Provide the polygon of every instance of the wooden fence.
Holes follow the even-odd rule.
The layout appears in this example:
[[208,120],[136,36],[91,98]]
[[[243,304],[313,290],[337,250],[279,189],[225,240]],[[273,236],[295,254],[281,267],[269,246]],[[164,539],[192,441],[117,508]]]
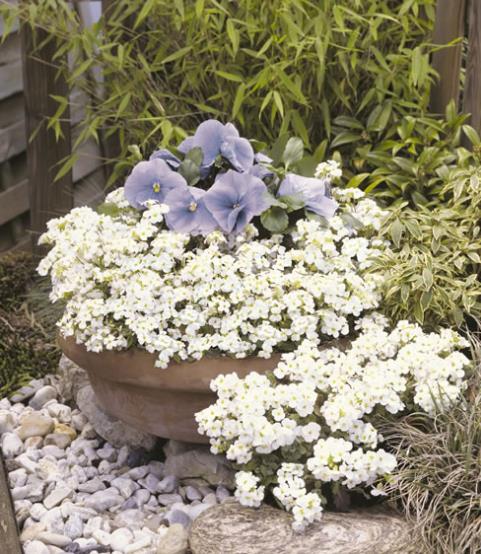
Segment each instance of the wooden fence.
[[[77,91],[73,91],[70,97],[70,123],[64,122],[64,139],[57,142],[52,131],[44,125],[31,141],[25,141],[41,121],[45,122],[55,111],[57,106],[50,95],[66,94],[66,83],[54,78],[54,71],[50,64],[53,45],[48,45],[32,57],[33,39],[30,29],[23,28],[21,33],[13,33],[0,48],[0,253],[11,249],[31,248],[51,217],[65,213],[75,205],[94,204],[102,198],[106,170],[102,160],[115,154],[115,139],[99,146],[92,142],[84,144],[78,153],[80,158],[71,171],[55,184],[53,178],[60,160],[70,153],[72,140],[75,136],[77,123],[81,120],[83,107],[88,100]],[[433,64],[441,76],[439,82],[432,90],[431,107],[434,112],[442,113],[450,100],[454,99],[464,112],[471,113],[471,124],[481,133],[481,0],[437,0],[434,43],[445,44],[459,37],[463,39],[456,46],[439,50],[433,56]],[[106,17],[115,0],[102,0],[102,11]],[[468,49],[466,67],[462,68],[463,51],[466,41]],[[463,70],[465,83],[461,91],[462,74]],[[20,55],[20,42],[23,48],[23,56]]]
[[[0,47],[0,253],[16,250],[30,250],[36,235],[43,230],[47,220],[54,216],[63,214],[74,206],[97,204],[103,196],[105,180],[105,170],[100,147],[92,140],[85,143],[78,149],[78,159],[68,177],[54,184],[53,177],[58,169],[58,161],[70,152],[71,142],[76,136],[78,123],[82,120],[84,107],[88,101],[78,90],[71,91],[70,100],[70,124],[64,124],[64,130],[67,140],[57,143],[52,133],[44,128],[30,144],[25,138],[31,135],[38,123],[54,113],[56,105],[49,95],[60,92],[61,82],[55,80],[51,64],[39,62],[38,52],[32,57],[32,37],[28,29],[14,31]],[[51,57],[50,46],[43,50],[42,55],[47,63]],[[0,36],[4,32],[0,26]]]

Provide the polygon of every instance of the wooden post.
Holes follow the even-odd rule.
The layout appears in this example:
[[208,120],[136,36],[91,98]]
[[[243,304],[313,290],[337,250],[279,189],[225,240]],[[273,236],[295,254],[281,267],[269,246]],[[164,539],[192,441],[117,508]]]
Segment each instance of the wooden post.
[[22,554],[22,550],[19,538],[17,524],[12,504],[8,481],[2,455],[0,450],[0,546],[1,552],[8,554]]
[[[455,46],[445,48],[433,54],[432,64],[440,76],[439,81],[433,86],[431,94],[431,111],[438,113],[444,113],[446,107],[453,98],[457,104],[459,100],[460,77],[462,46],[461,42]],[[436,17],[433,39],[434,44],[446,44],[464,35],[466,0],[437,0]]]
[[472,114],[469,122],[481,135],[481,0],[471,0],[469,8],[469,40],[467,64],[466,71],[466,79],[463,104],[463,112]]
[[28,172],[31,219],[30,223],[34,250],[36,250],[38,237],[46,228],[46,224],[49,219],[67,213],[73,206],[73,193],[72,172],[68,171],[62,178],[54,183],[54,178],[59,169],[58,162],[71,153],[70,118],[69,108],[64,114],[64,120],[61,125],[63,137],[57,141],[53,129],[47,129],[48,118],[54,114],[59,104],[50,95],[68,96],[68,88],[64,79],[57,75],[57,69],[52,63],[56,48],[55,42],[51,41],[41,48],[36,48],[34,44],[39,44],[47,38],[45,31],[38,29],[33,30],[26,24],[21,27],[25,108],[26,134],[28,139],[27,150]]
[[[102,154],[106,161],[105,162],[106,176],[108,181],[112,175],[115,162],[119,156],[121,151],[120,138],[117,130],[108,136],[106,136],[106,130],[101,135]],[[109,16],[114,9],[116,0],[102,0],[101,4],[102,8],[102,15],[106,22],[106,28],[108,25]]]

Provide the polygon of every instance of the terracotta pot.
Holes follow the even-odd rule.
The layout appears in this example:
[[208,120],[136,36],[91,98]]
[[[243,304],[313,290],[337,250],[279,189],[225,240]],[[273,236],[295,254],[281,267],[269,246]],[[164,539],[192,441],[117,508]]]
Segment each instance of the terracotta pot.
[[242,359],[235,359],[227,357],[207,357],[195,362],[172,363],[165,369],[155,368],[155,355],[139,349],[118,352],[106,351],[99,353],[88,352],[83,345],[76,344],[73,338],[59,338],[59,344],[66,356],[87,371],[100,407],[107,413],[141,430],[161,437],[196,443],[208,443],[207,437],[198,434],[194,414],[215,402],[216,397],[209,387],[211,380],[220,374],[236,372],[242,378],[252,371],[264,373],[275,368],[280,358],[279,353],[268,359],[253,357]]

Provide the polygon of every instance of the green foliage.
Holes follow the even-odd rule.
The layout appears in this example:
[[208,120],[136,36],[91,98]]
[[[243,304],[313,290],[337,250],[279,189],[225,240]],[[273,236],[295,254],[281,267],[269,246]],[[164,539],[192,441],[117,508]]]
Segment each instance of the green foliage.
[[476,160],[472,152],[460,144],[462,140],[470,142],[474,149],[479,147],[479,138],[474,130],[465,123],[467,116],[458,114],[452,101],[447,108],[444,119],[430,115],[422,116],[407,116],[387,127],[383,123],[382,127],[372,128],[368,123],[363,125],[361,121],[339,116],[335,121],[336,137],[333,144],[349,132],[344,129],[348,126],[359,128],[359,133],[352,139],[353,145],[351,167],[355,168],[354,174],[348,171],[348,178],[352,176],[347,186],[358,186],[361,182],[367,193],[374,192],[378,198],[388,203],[406,200],[412,206],[426,206],[439,201],[441,191],[452,168],[466,168]]
[[[284,133],[299,136],[312,151],[319,145],[326,154],[328,142],[349,160],[351,152],[368,148],[372,141],[389,140],[403,116],[421,116],[426,110],[434,72],[429,64],[435,0],[281,0],[232,2],[228,0],[117,0],[108,18],[89,28],[82,28],[78,17],[65,0],[40,0],[34,4],[21,2],[18,9],[2,5],[0,13],[11,19],[13,10],[23,21],[43,27],[58,46],[54,61],[66,75],[69,84],[87,92],[93,100],[82,123],[77,143],[118,131],[122,149],[118,169],[127,168],[134,160],[127,156],[128,144],[137,144],[147,154],[160,144],[164,146],[182,137],[207,116],[236,122],[244,136],[254,137],[268,144]],[[58,97],[59,109],[49,124],[58,131],[66,102]],[[67,51],[70,57],[70,69],[64,63]],[[104,84],[100,86],[94,76],[100,76]]]
[[401,421],[397,421],[383,430],[383,435],[394,450],[399,464],[389,492],[398,499],[413,528],[413,540],[422,543],[419,552],[434,552],[438,554],[478,554],[481,541],[481,505],[479,497],[481,484],[479,465],[481,454],[481,401],[480,386],[481,358],[478,344],[475,355],[478,367],[465,401],[433,419],[424,414],[411,414]]
[[[34,279],[35,273],[35,261],[25,254],[0,258],[0,398],[11,393],[34,378],[49,373],[55,372],[59,357],[59,352],[55,344],[54,325],[44,325],[36,310],[30,310],[30,301],[35,297],[34,305],[38,307],[38,293],[27,293]],[[48,298],[48,294],[42,293],[43,298]]]
[[480,224],[481,202],[481,168],[451,169],[444,177],[446,184],[440,185],[437,202],[428,207],[419,206],[415,209],[407,207],[405,203],[392,208],[382,230],[382,235],[392,241],[393,246],[375,261],[371,269],[385,271],[383,308],[395,319],[412,318],[432,328],[442,324],[462,324],[468,316],[481,320],[481,233]]

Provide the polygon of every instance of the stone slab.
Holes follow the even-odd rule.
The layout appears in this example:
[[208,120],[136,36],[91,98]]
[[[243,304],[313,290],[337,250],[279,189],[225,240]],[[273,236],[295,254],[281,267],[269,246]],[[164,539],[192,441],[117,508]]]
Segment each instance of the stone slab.
[[325,513],[321,522],[314,524],[303,533],[295,533],[291,527],[291,516],[280,510],[265,505],[258,509],[246,508],[234,502],[229,502],[209,509],[199,516],[193,524],[190,535],[190,546],[193,554],[367,554],[407,554],[413,551],[409,525],[398,515],[369,510],[347,513]]

